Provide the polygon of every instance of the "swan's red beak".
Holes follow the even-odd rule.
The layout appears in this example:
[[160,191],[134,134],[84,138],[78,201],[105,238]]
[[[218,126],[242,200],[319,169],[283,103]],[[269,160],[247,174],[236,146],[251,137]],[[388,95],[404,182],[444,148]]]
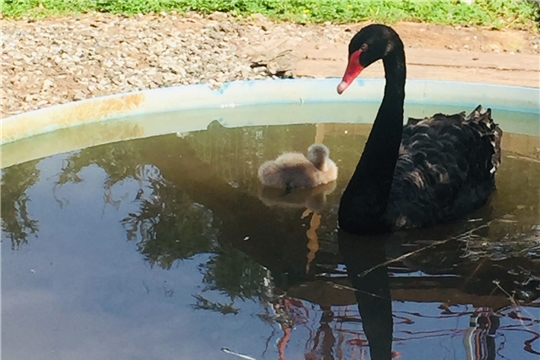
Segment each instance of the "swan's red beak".
[[354,80],[361,72],[365,68],[359,64],[359,60],[362,50],[358,50],[353,52],[350,57],[342,80],[338,86],[337,89],[338,94],[342,94],[345,90]]

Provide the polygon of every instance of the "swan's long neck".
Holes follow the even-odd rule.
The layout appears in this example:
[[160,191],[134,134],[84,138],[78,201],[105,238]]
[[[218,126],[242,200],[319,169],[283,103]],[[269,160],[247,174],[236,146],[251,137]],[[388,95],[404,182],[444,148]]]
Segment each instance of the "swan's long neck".
[[378,232],[387,228],[384,218],[402,137],[403,121],[404,92],[406,73],[404,49],[401,45],[383,59],[386,82],[383,99],[360,160],[352,177],[341,199],[338,217],[340,228],[351,233],[365,234]]

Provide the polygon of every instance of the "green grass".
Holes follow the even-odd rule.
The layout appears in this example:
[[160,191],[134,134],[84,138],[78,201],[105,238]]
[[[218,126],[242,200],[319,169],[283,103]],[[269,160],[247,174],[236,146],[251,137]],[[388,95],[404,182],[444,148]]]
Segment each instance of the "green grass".
[[390,23],[398,21],[410,21],[454,25],[470,25],[497,28],[515,28],[528,29],[537,28],[538,6],[523,0],[476,0],[470,5],[457,0],[250,0],[0,0],[4,16],[16,18],[24,16],[34,18],[75,13],[102,12],[128,15],[175,10],[180,12],[195,11],[207,14],[216,11],[227,12],[237,16],[245,16],[256,13],[260,13],[272,19],[306,23],[319,23],[329,21],[336,23],[343,23],[367,20]]

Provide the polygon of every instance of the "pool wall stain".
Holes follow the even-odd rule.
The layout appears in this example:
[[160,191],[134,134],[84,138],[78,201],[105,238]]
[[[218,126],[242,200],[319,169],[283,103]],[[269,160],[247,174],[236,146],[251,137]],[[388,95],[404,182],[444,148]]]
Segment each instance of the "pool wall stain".
[[51,107],[7,118],[2,120],[2,144],[7,143],[31,136],[92,122],[100,121],[105,119],[126,116],[139,108],[146,98],[146,94],[142,93],[130,93],[119,96],[98,98]]

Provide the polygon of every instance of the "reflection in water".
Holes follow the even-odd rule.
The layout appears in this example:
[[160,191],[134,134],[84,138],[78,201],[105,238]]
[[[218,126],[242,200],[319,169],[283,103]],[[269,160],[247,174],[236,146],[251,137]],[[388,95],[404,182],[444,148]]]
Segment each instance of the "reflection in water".
[[363,327],[369,346],[371,359],[376,360],[392,359],[392,343],[393,329],[392,306],[388,274],[388,267],[379,265],[386,263],[385,239],[380,237],[357,237],[339,230],[338,237],[340,253],[347,268],[347,273],[349,280],[353,287]]
[[192,202],[186,194],[171,184],[159,174],[159,169],[154,168],[149,172],[153,175],[138,178],[146,184],[139,189],[138,195],[135,201],[139,206],[138,211],[131,212],[122,220],[122,224],[126,230],[128,239],[136,242],[139,250],[146,260],[152,265],[156,265],[169,270],[176,260],[189,258],[199,253],[212,251],[213,247],[212,243],[216,241],[217,230],[213,226],[214,221],[212,212],[201,205]]
[[[396,233],[384,241],[351,240],[336,231],[336,206],[359,155],[349,150],[364,142],[370,126],[345,124],[304,125],[226,129],[214,122],[207,131],[188,134],[181,138],[171,135],[99,146],[56,157],[64,160],[59,175],[44,179],[35,161],[2,170],[2,232],[17,250],[34,233],[52,253],[50,262],[62,267],[65,263],[54,260],[64,254],[54,237],[40,234],[45,221],[33,215],[40,209],[56,206],[55,216],[46,218],[56,226],[84,227],[89,217],[95,227],[103,226],[112,238],[100,245],[104,248],[129,241],[156,274],[162,269],[184,285],[158,284],[164,298],[152,298],[152,283],[148,279],[141,285],[143,301],[170,315],[187,309],[195,313],[199,320],[191,320],[185,341],[207,338],[201,329],[206,322],[218,327],[212,346],[259,358],[353,359],[367,354],[366,337],[372,359],[388,359],[393,356],[392,347],[404,355],[440,353],[438,342],[458,336],[464,341],[445,345],[453,352],[474,359],[492,356],[494,346],[501,354],[516,351],[525,358],[537,350],[538,316],[525,316],[526,305],[539,298],[539,188],[540,166],[536,163],[506,156],[498,175],[498,191],[487,206],[466,220],[419,232]],[[285,193],[260,188],[256,174],[259,164],[283,151],[304,149],[316,139],[328,145],[341,172],[337,182],[318,188]],[[65,224],[65,217],[88,206],[83,202],[102,201],[102,212],[84,214],[84,219],[75,219],[73,224]],[[2,267],[2,274],[28,287],[24,291],[35,291],[35,285],[13,268]],[[38,188],[40,194],[50,192],[60,200],[61,208],[39,196],[32,200],[31,190]],[[227,343],[217,345],[220,335],[244,331],[256,340],[236,336]],[[59,289],[54,276],[43,275],[43,287],[54,293]],[[110,287],[107,298],[123,298],[123,288]],[[104,178],[96,188],[91,188],[91,174],[104,173]],[[88,263],[110,250],[88,252]],[[160,305],[173,303],[183,299],[180,307],[172,310]],[[29,254],[18,252],[15,264],[23,263]],[[2,286],[6,294],[15,294],[14,284]],[[81,273],[92,275],[92,266],[81,266]],[[131,262],[118,261],[117,268],[133,266]],[[126,281],[137,285],[141,280],[134,275]],[[192,267],[200,278],[184,275]],[[116,225],[101,225],[114,216]],[[474,316],[476,327],[469,327],[469,317]],[[116,279],[116,272],[111,272],[106,279]],[[102,279],[93,279],[88,284],[101,283]],[[525,148],[519,156],[530,156]],[[104,308],[115,307],[105,300]],[[120,239],[113,237],[119,233],[126,234]],[[62,233],[53,236],[70,238]]]
[[227,246],[223,246],[217,251],[215,255],[211,256],[208,262],[201,267],[203,271],[203,283],[206,285],[203,291],[217,291],[224,294],[233,301],[237,298],[244,300],[258,298],[260,301],[266,299],[266,290],[268,282],[268,271],[254,263],[247,255],[236,249]]
[[268,187],[261,187],[259,194],[259,198],[268,206],[277,206],[285,208],[304,208],[319,213],[324,210],[324,209],[327,204],[327,196],[331,194],[335,190],[337,183],[335,181],[313,188],[298,188],[287,191],[288,190]]
[[478,359],[494,360],[496,356],[495,337],[500,324],[499,318],[490,308],[484,309],[481,308],[474,311],[474,312],[471,316],[470,326],[465,333],[463,342],[467,351],[467,360]]
[[28,209],[29,198],[27,193],[28,189],[39,181],[40,173],[36,166],[39,161],[31,161],[26,163],[8,168],[2,170],[1,184],[2,188],[1,197],[1,218],[2,229],[10,240],[12,249],[18,249],[21,244],[27,244],[29,236],[37,233],[39,228],[38,221],[31,218]]
[[259,197],[264,204],[270,207],[275,206],[285,208],[298,208],[305,209],[301,216],[302,220],[312,214],[306,235],[308,239],[307,247],[309,251],[307,255],[306,273],[309,273],[311,263],[314,259],[316,253],[319,249],[319,244],[317,230],[321,223],[321,213],[327,206],[327,196],[335,190],[336,186],[336,181],[313,188],[297,188],[288,190],[262,186],[259,192]]

